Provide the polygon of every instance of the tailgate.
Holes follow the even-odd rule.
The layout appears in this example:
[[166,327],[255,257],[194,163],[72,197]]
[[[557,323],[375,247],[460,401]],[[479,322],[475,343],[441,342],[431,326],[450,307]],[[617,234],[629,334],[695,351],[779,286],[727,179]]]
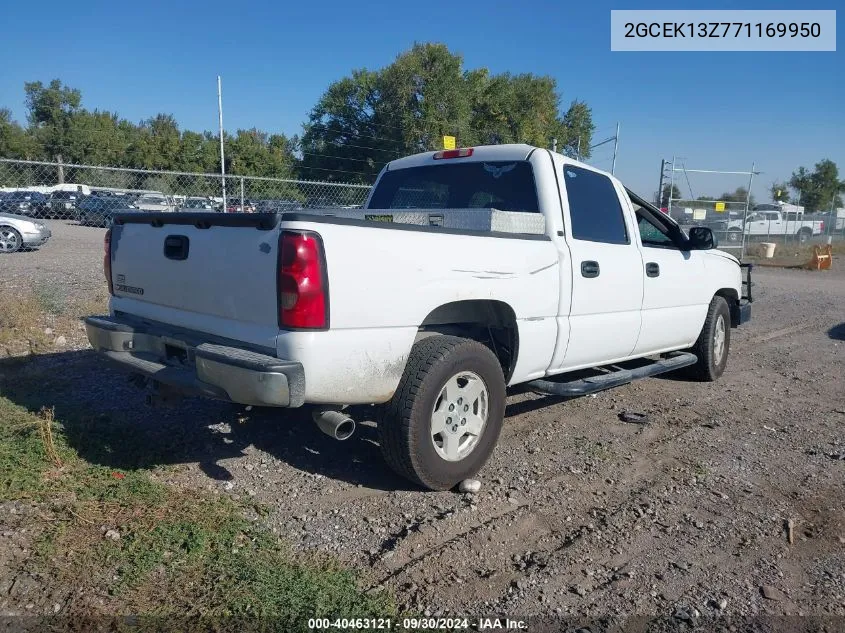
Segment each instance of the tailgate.
[[155,305],[232,321],[276,327],[278,322],[276,279],[278,240],[278,217],[274,214],[165,213],[143,213],[116,216],[112,231],[112,278],[115,297],[130,299],[138,303]]

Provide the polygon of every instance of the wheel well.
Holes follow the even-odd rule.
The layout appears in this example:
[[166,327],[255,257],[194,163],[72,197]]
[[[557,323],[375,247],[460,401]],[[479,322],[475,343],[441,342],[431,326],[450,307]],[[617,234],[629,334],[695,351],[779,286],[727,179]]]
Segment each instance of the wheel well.
[[731,317],[731,326],[736,328],[739,324],[739,301],[740,301],[738,292],[732,288],[724,288],[717,291],[714,295],[723,297],[727,301]]
[[440,306],[428,314],[420,326],[417,340],[433,335],[446,334],[469,338],[480,342],[490,348],[499,360],[507,383],[515,369],[518,352],[518,328],[514,311],[507,303],[493,300],[465,300],[448,303]]

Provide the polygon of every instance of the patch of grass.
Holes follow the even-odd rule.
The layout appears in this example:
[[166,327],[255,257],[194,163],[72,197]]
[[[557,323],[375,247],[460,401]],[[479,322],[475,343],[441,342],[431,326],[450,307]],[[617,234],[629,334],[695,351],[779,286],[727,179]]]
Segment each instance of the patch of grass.
[[68,306],[68,301],[63,291],[59,286],[51,284],[39,284],[34,287],[32,294],[37,304],[41,311],[47,314],[59,316],[64,314],[67,310]]
[[13,300],[4,303],[3,309],[0,313],[0,350],[5,351],[5,355],[11,356],[16,352],[38,353],[44,350],[49,340],[43,331],[44,316],[38,302],[32,294],[28,294],[18,297],[13,296]]
[[107,294],[102,291],[82,300],[70,301],[56,286],[40,285],[33,289],[20,294],[12,293],[13,300],[6,302],[0,316],[0,356],[18,356],[44,353],[54,349],[53,343],[59,335],[67,339],[80,334],[80,320],[86,316],[94,314],[104,314],[107,310]]
[[[752,242],[746,245],[746,255],[743,261],[765,266],[784,267],[791,266],[799,266],[807,262],[812,258],[814,245],[825,245],[825,241],[821,240],[811,243],[800,244],[794,241],[785,242],[775,240],[776,246],[774,257],[769,260],[758,255],[759,243]],[[832,241],[832,253],[835,260],[845,255],[845,241]]]
[[396,610],[389,596],[364,594],[358,587],[355,575],[328,558],[316,558],[295,554],[263,525],[246,517],[245,508],[225,497],[173,488],[156,481],[154,472],[143,470],[115,470],[86,463],[69,445],[61,419],[54,419],[52,407],[35,413],[0,395],[0,500],[29,500],[36,503],[42,520],[27,530],[38,534],[33,563],[44,585],[42,596],[67,595],[63,614],[87,618],[131,613],[166,618],[197,617],[209,624],[206,630],[237,630],[260,623],[262,630],[305,631],[308,617],[365,617],[394,615]]

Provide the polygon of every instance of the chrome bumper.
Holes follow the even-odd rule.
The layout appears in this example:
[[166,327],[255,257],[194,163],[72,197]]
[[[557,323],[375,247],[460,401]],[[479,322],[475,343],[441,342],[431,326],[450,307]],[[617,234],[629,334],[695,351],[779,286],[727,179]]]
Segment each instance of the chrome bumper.
[[282,407],[298,407],[304,403],[305,385],[304,371],[300,363],[281,359],[237,347],[205,342],[201,333],[172,330],[165,326],[157,327],[108,316],[97,316],[85,318],[86,331],[90,343],[94,349],[132,373],[139,373],[184,393],[201,395],[248,405]]

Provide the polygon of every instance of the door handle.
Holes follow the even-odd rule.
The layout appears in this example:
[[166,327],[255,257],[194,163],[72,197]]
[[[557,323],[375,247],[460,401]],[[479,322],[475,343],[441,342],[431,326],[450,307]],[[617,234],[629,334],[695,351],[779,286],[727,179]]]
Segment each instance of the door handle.
[[581,264],[581,273],[583,277],[588,278],[594,278],[599,276],[600,272],[600,267],[598,262],[594,261],[583,261]]
[[648,277],[658,277],[660,273],[659,265],[654,262],[650,262],[646,264],[645,270]]

